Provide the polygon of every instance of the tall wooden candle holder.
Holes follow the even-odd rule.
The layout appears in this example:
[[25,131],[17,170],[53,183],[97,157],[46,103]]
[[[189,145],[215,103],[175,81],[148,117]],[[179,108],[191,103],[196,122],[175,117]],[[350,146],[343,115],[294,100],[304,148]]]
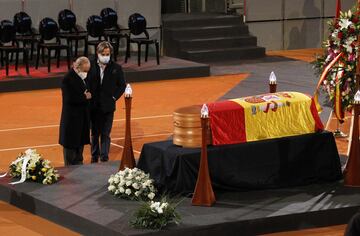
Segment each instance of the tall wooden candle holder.
[[360,149],[359,140],[359,124],[360,102],[360,92],[359,90],[355,96],[355,99],[353,107],[354,116],[353,119],[352,127],[353,127],[351,144],[350,149],[348,160],[344,171],[344,184],[347,186],[360,187],[360,152],[359,147]]
[[[360,149],[359,138],[359,126],[360,92],[360,58],[358,55],[357,61],[358,61],[356,69],[356,89],[357,91],[354,97],[353,112],[354,114],[352,122],[352,129],[351,142],[350,146],[349,155],[344,171],[344,185],[354,187],[360,187],[360,152],[359,147]],[[360,14],[360,0],[358,0],[357,13],[358,17]],[[357,41],[358,45],[360,42],[360,38],[358,35]],[[338,5],[340,6],[340,1],[338,1]]]
[[125,91],[125,103],[126,113],[125,138],[125,142],[121,161],[120,165],[119,170],[123,170],[126,168],[133,168],[137,165],[136,164],[133,151],[131,135],[131,114],[132,94],[132,90],[129,84],[128,84]]
[[269,83],[269,92],[272,93],[276,93],[277,89],[277,84],[276,83],[274,84]]
[[207,139],[208,121],[209,119],[208,114],[208,110],[205,104],[201,110],[201,117],[202,137],[201,156],[200,163],[196,185],[193,196],[192,201],[192,205],[199,206],[212,206],[215,202],[215,196],[213,191],[209,172],[207,152]]

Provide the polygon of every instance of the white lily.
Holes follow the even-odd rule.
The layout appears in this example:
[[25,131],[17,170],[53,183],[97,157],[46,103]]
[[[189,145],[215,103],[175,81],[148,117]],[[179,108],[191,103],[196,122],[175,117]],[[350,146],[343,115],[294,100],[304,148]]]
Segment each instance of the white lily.
[[352,22],[347,19],[342,19],[339,21],[339,25],[343,31],[343,29],[347,29],[350,25],[354,24]]

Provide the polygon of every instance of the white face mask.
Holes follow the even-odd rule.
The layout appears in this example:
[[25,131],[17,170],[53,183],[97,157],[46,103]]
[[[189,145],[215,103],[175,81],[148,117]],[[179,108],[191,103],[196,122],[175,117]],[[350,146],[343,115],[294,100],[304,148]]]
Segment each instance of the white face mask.
[[110,60],[110,56],[103,56],[100,54],[98,54],[98,58],[100,62],[100,63],[104,64],[108,64]]
[[78,74],[80,78],[84,80],[87,76],[87,72],[79,72]]

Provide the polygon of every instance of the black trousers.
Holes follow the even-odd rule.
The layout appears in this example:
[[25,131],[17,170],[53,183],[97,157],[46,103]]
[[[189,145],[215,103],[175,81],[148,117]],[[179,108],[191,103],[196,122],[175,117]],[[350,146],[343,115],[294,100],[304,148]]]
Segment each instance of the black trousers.
[[100,157],[100,161],[108,161],[109,157],[110,143],[111,143],[110,134],[112,127],[113,122],[114,112],[104,113],[100,111],[93,112],[91,114],[91,151],[92,157],[91,162],[97,162]]
[[72,165],[76,165],[83,164],[83,150],[84,146],[80,146],[79,148],[63,148],[64,160],[64,162],[65,166]]

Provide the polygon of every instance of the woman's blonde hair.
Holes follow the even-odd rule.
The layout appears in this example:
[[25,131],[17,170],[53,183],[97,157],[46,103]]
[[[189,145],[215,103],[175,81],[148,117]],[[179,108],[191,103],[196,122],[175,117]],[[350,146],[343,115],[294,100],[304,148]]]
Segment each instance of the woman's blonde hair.
[[99,43],[96,50],[98,54],[99,53],[101,53],[105,50],[103,49],[109,48],[111,53],[112,53],[113,49],[113,47],[110,42],[106,41],[103,41]]

